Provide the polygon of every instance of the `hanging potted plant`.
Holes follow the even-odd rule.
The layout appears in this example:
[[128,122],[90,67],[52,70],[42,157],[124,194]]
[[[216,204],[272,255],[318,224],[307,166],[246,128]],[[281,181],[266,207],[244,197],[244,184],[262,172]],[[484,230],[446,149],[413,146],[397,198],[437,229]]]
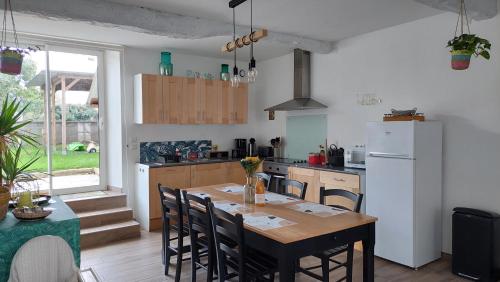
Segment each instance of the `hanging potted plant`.
[[489,60],[490,56],[489,51],[491,47],[491,43],[487,40],[479,37],[473,34],[463,34],[449,41],[447,46],[452,49],[451,50],[452,57],[451,62],[453,70],[463,70],[468,69],[472,55],[479,56]]
[[[457,70],[464,70],[469,68],[472,55],[479,56],[489,60],[490,56],[489,50],[491,49],[491,43],[487,40],[479,37],[474,34],[471,34],[470,30],[469,21],[466,10],[464,0],[461,0],[458,18],[454,38],[448,42],[447,47],[451,49],[450,51],[452,55],[451,62],[452,69]],[[461,34],[457,36],[459,25],[461,28]],[[464,33],[464,27],[467,27],[467,33]]]
[[[12,9],[11,2],[10,0],[4,0],[4,14],[2,30],[2,35],[0,45],[0,72],[6,74],[12,75],[16,75],[20,74],[22,66],[23,60],[24,55],[28,54],[33,51],[37,51],[39,49],[37,47],[19,48],[19,46]],[[7,46],[7,17],[10,12],[10,18],[12,22],[12,28],[16,47]]]

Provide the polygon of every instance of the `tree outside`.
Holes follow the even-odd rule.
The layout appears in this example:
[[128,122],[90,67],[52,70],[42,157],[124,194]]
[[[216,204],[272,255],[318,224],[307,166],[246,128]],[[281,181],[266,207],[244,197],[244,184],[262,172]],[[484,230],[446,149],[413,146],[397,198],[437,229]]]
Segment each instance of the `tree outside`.
[[[44,119],[44,90],[39,87],[27,87],[28,82],[32,80],[40,70],[38,68],[36,62],[26,55],[23,62],[21,74],[16,76],[4,74],[0,74],[0,102],[4,101],[7,96],[11,99],[17,98],[24,106],[29,105],[23,118],[23,120],[31,120],[35,123],[43,123]],[[61,154],[61,145],[56,145],[57,150],[53,154],[53,165],[54,171],[60,170],[80,168],[99,168],[99,154],[87,154],[87,152],[71,152],[66,155]],[[97,122],[98,116],[97,110],[87,105],[77,105],[71,104],[67,106],[66,121]],[[21,157],[21,163],[29,161],[33,155],[38,155],[41,157],[31,166],[30,171],[43,172],[47,172],[47,160],[44,145],[41,145],[36,148],[30,146],[26,146]],[[61,106],[56,104],[55,111],[55,115],[56,121],[61,121]],[[36,132],[32,132],[41,138],[42,134],[40,126]]]

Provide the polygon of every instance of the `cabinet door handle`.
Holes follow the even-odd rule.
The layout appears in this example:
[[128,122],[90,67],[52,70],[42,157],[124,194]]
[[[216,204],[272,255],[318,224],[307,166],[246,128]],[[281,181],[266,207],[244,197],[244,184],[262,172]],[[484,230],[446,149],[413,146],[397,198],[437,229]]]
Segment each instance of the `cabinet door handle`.
[[347,181],[345,179],[341,178],[334,178],[335,181],[343,182]]

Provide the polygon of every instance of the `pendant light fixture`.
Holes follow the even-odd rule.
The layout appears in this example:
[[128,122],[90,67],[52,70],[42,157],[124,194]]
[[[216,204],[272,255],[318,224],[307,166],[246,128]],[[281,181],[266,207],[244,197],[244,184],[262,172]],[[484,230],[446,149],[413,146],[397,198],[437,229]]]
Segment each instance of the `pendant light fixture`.
[[[234,51],[234,60],[233,75],[231,79],[231,86],[235,88],[237,88],[239,85],[240,80],[239,75],[239,73],[237,65],[237,59],[236,48]],[[231,8],[233,9],[233,41],[237,40],[236,39],[236,35],[235,18],[235,8]]]
[[254,42],[257,42],[254,38],[253,23],[253,0],[250,0],[250,35],[249,37],[251,42],[250,51],[250,58],[249,67],[247,75],[248,82],[251,83],[255,82],[258,72],[256,68],[256,62],[254,56]]

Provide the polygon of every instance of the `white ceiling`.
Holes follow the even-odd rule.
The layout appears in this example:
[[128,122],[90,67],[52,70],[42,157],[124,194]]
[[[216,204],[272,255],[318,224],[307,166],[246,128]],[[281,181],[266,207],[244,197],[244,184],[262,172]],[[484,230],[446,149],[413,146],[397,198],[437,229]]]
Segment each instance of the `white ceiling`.
[[[254,25],[267,28],[272,31],[288,33],[326,41],[335,41],[356,35],[434,15],[442,12],[411,0],[253,0]],[[138,6],[169,12],[215,20],[219,20],[232,23],[232,12],[228,5],[229,0],[110,0],[114,2]],[[237,23],[243,25],[250,25],[250,1],[248,0],[236,8]]]
[[[353,36],[435,15],[442,12],[411,0],[254,0],[254,22],[256,26],[265,27],[273,31],[287,33],[315,39],[333,42]],[[217,37],[202,39],[172,39],[167,37],[141,33],[122,29],[93,25],[89,23],[73,21],[41,18],[36,16],[16,14],[16,26],[19,31],[24,32],[109,43],[152,49],[166,48],[194,54],[227,58],[231,58],[231,54],[223,54],[219,51],[221,46],[231,38],[227,37]],[[157,10],[232,23],[232,13],[228,6],[228,0],[112,0],[116,2],[131,5],[145,7]],[[256,59],[262,60],[278,56],[290,52],[293,47],[272,45],[262,40],[256,45]],[[237,7],[237,24],[249,25],[249,1]],[[240,58],[245,60],[244,56],[248,54],[247,50],[238,53]]]

